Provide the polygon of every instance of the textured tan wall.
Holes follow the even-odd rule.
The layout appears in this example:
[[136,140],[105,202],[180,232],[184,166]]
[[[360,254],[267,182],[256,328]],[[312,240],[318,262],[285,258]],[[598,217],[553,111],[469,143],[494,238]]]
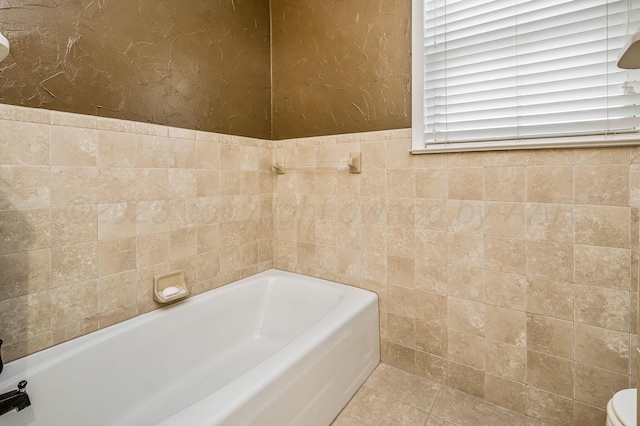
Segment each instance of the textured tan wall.
[[139,121],[228,134],[277,139],[410,127],[410,0],[375,0],[363,2],[273,0],[271,4],[272,34],[270,38],[269,0],[159,2],[148,0],[108,2],[88,1],[58,2],[17,0],[0,6],[0,29],[12,42],[12,55],[0,65],[0,103]]
[[0,3],[0,29],[11,42],[13,54],[0,64],[0,103],[124,119],[236,135],[270,138],[270,107],[269,0],[197,0],[169,1],[144,0],[90,1],[12,0]]
[[273,158],[302,162],[346,160],[350,152],[362,151],[362,174],[356,176],[345,171],[303,170],[278,175],[274,191],[274,267],[375,290],[380,297],[382,358],[385,363],[413,372],[554,425],[604,424],[606,403],[615,391],[636,385],[636,309],[638,277],[638,208],[640,201],[640,147],[563,150],[540,150],[410,156],[410,130],[389,131],[290,140],[275,142]]
[[271,267],[272,233],[272,201],[271,142],[262,140],[37,109],[0,105],[0,275],[0,335],[5,342],[2,348],[4,359],[9,361],[158,308],[152,297],[153,276],[179,269],[184,270],[188,288],[193,296]]
[[335,0],[271,0],[272,26],[273,120],[273,139],[280,139],[410,127],[411,104],[410,85],[411,62],[410,57],[411,32],[410,27],[411,2],[407,0],[375,0],[357,1]]

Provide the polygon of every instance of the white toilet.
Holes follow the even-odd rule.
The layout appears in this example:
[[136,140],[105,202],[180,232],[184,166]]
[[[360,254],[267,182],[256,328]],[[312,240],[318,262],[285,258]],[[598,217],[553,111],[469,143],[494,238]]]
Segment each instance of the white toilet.
[[606,426],[637,426],[636,414],[637,396],[637,389],[633,388],[634,389],[627,389],[617,392],[607,404],[607,415]]

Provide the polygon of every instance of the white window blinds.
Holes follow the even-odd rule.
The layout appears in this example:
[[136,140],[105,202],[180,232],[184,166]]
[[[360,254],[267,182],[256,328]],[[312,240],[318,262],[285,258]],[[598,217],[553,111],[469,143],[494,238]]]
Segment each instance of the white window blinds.
[[618,69],[616,65],[617,57],[627,38],[640,27],[640,1],[632,0],[420,0],[424,9],[424,141],[426,145],[490,141],[529,141],[533,139],[615,134],[635,132],[640,125],[639,115],[640,87],[634,79],[638,72]]

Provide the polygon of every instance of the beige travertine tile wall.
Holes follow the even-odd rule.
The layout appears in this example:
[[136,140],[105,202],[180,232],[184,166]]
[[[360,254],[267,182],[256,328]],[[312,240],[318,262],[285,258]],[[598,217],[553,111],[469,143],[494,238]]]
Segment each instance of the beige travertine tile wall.
[[[5,340],[3,354],[8,361],[156,308],[150,293],[153,275],[184,268],[191,291],[196,294],[273,266],[371,289],[380,295],[383,361],[552,424],[587,424],[603,420],[606,401],[616,390],[635,385],[636,307],[638,275],[638,206],[640,202],[640,148],[518,151],[410,156],[409,129],[290,140],[273,142],[49,111],[0,105],[0,337]],[[292,171],[276,177],[270,170],[272,159],[298,163],[326,163],[345,159],[356,150],[363,153],[362,175],[326,169]]]
[[37,109],[0,105],[0,338],[4,339],[3,356],[8,361],[158,308],[151,295],[153,276],[177,269],[184,269],[190,294],[197,294],[272,267],[272,201],[271,142],[267,141]]
[[635,377],[636,317],[638,254],[638,207],[640,199],[640,148],[620,148],[518,151],[410,156],[410,130],[403,130],[279,141],[274,146],[274,159],[291,163],[326,162],[348,159],[349,152],[362,151],[362,174],[325,170],[300,170],[277,176],[274,188],[274,267],[372,289],[380,295],[382,351],[383,362],[484,398],[489,401],[552,424],[604,424],[605,405],[615,391],[635,385]]

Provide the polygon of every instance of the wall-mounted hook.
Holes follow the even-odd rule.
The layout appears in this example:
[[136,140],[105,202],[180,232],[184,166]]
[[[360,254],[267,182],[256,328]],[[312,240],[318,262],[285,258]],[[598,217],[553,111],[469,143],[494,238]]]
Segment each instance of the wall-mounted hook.
[[361,172],[361,162],[362,154],[358,152],[359,153],[351,153],[349,159],[347,163],[352,174],[360,174]]
[[273,164],[273,168],[276,173],[279,174],[285,174],[285,162],[284,157],[281,161],[277,161]]

